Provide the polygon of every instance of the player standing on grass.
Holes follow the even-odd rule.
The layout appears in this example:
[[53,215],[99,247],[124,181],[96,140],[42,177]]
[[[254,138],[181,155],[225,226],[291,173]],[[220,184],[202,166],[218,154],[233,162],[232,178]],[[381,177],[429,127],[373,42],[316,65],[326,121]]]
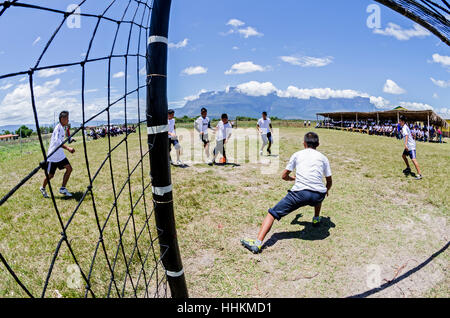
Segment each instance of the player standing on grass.
[[416,143],[411,133],[410,129],[406,123],[406,117],[402,115],[400,118],[399,123],[402,128],[401,129],[404,141],[404,151],[402,157],[406,164],[407,168],[403,172],[407,175],[411,174],[411,169],[407,157],[409,156],[414,164],[418,174],[416,177],[417,180],[421,180],[422,178],[420,167],[417,161],[416,156]]
[[200,140],[202,141],[204,148],[205,153],[209,164],[210,162],[211,164],[210,157],[210,153],[209,149],[210,141],[208,135],[208,129],[212,130],[210,120],[207,116],[207,109],[202,107],[201,111],[201,115],[194,123],[194,127],[199,133]]
[[54,176],[57,169],[61,170],[65,169],[66,171],[63,178],[62,186],[59,191],[62,194],[68,197],[72,197],[72,194],[65,188],[72,172],[72,168],[67,158],[66,158],[63,148],[71,153],[75,153],[75,149],[61,144],[63,144],[65,137],[65,132],[64,127],[68,125],[69,121],[69,112],[64,111],[59,114],[59,122],[54,129],[52,135],[48,153],[49,157],[47,159],[46,167],[48,175],[48,178],[46,177],[40,190],[44,198],[49,198],[49,197],[46,191],[46,187],[48,183]]
[[[180,161],[181,151],[181,146],[178,140],[178,138],[176,134],[175,119],[174,117],[175,111],[169,108],[168,113],[168,122],[169,130],[168,128],[169,144],[169,155],[172,149],[172,145],[174,146],[176,150],[176,154],[177,158],[176,165],[181,166],[182,164],[181,159]],[[172,161],[170,158],[170,162],[172,163]]]
[[263,112],[262,114],[262,118],[258,120],[257,127],[258,130],[261,135],[262,140],[263,142],[262,146],[260,150],[260,156],[264,155],[263,154],[263,150],[267,144],[268,146],[267,151],[270,156],[271,154],[271,147],[273,142],[272,133],[272,126],[270,118],[267,117],[267,112]]
[[213,159],[211,163],[209,163],[209,165],[213,165],[215,164],[215,160],[218,154],[221,153],[223,157],[223,162],[226,163],[227,159],[225,149],[225,145],[231,136],[232,132],[232,125],[229,123],[227,114],[222,114],[221,119],[217,125],[216,130],[216,146],[213,152]]
[[[319,226],[321,221],[320,214],[323,200],[327,197],[332,186],[332,177],[330,165],[326,156],[316,150],[319,145],[319,137],[316,133],[310,132],[304,136],[304,145],[305,149],[294,154],[291,158],[287,166],[282,175],[282,179],[286,181],[294,181],[295,183],[293,187],[283,199],[274,207],[268,210],[268,214],[264,220],[259,232],[256,240],[248,239],[241,240],[242,245],[253,253],[257,253],[261,252],[263,242],[267,234],[271,229],[275,219],[279,221],[280,219],[303,206],[313,206],[315,209],[315,215],[313,219],[313,226]],[[291,177],[290,173],[296,169],[296,177]],[[326,177],[326,186],[323,182],[323,177]]]

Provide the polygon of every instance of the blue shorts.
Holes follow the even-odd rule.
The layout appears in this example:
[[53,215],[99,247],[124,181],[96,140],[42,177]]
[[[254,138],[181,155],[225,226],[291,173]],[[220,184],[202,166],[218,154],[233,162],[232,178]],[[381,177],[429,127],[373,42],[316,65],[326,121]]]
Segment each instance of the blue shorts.
[[416,154],[416,150],[412,150],[408,151],[405,149],[403,153],[403,155],[408,156],[412,159],[416,159],[417,158]]
[[268,210],[268,211],[275,219],[279,220],[285,216],[298,209],[305,206],[311,206],[315,207],[322,203],[325,198],[326,193],[322,193],[306,190],[300,191],[288,191],[287,196],[280,201],[276,206]]

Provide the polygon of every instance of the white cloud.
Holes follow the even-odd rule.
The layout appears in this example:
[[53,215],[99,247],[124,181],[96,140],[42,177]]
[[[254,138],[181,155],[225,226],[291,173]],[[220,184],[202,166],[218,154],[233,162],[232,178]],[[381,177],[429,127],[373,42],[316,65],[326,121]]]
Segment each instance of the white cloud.
[[298,88],[294,86],[289,86],[287,90],[280,93],[281,97],[292,97],[300,99],[309,99],[312,97],[320,99],[341,98],[345,98],[350,99],[362,96],[362,93],[350,89],[346,90],[336,90],[329,88],[322,88],[304,89]]
[[445,119],[450,119],[450,108],[439,108],[441,109],[436,109],[436,111],[439,115]]
[[185,97],[181,100],[177,101],[169,102],[169,106],[172,108],[180,108],[186,105],[186,103],[190,101],[194,101],[200,98],[200,95],[207,92],[207,90],[203,89],[196,94]]
[[184,100],[185,102],[189,101],[193,101],[198,99],[200,96],[202,94],[207,92],[207,90],[203,89],[201,90],[197,93],[197,94],[185,97]]
[[439,99],[439,95],[436,93],[434,93],[432,97],[435,99]]
[[370,96],[370,103],[374,105],[378,108],[386,108],[390,106],[390,101],[385,99],[382,97],[380,97]]
[[244,22],[237,19],[230,19],[226,25],[229,25],[233,27],[240,27],[246,24]]
[[333,61],[333,57],[329,57],[321,58],[305,56],[300,57],[290,56],[280,56],[281,60],[292,65],[304,67],[323,67],[328,65],[332,63]]
[[433,107],[430,105],[424,103],[412,102],[400,102],[400,106],[405,108],[409,110],[433,110]]
[[236,33],[239,34],[245,38],[248,38],[254,36],[260,37],[264,36],[264,34],[260,32],[258,32],[256,28],[249,26],[248,26],[244,28],[245,22],[242,21],[237,19],[232,19],[225,25],[233,27],[229,31],[225,33],[220,33],[223,35],[227,35]]
[[386,93],[391,94],[398,95],[406,93],[406,90],[405,90],[392,80],[388,79],[385,84],[383,90]]
[[449,67],[450,65],[450,56],[443,56],[436,53],[437,54],[433,54],[432,58],[434,63],[438,63],[445,67]]
[[6,90],[12,87],[14,85],[12,84],[7,84],[3,86],[0,86],[0,90]]
[[450,87],[450,81],[438,80],[435,79],[431,77],[432,78],[430,78],[433,83],[437,86],[442,87],[440,88],[445,88]]
[[39,35],[35,40],[32,45],[35,46],[41,39],[41,38]]
[[232,49],[235,50],[239,50],[239,47],[235,46],[233,46]]
[[192,66],[194,67],[189,67],[183,70],[182,73],[182,74],[189,75],[198,75],[207,73],[208,69],[202,66]]
[[243,36],[245,37],[243,38],[248,38],[252,36],[255,36],[262,37],[264,34],[257,31],[255,28],[248,26],[248,27],[243,29],[239,29],[237,32]]
[[57,75],[62,74],[68,71],[66,70],[68,69],[59,69],[55,68],[53,69],[48,69],[42,70],[38,72],[38,77],[42,78],[46,78]]
[[380,29],[374,29],[374,33],[379,35],[390,36],[394,37],[398,40],[402,41],[406,41],[414,37],[423,37],[431,35],[431,33],[419,25],[415,23],[412,29],[404,29],[400,26],[396,24],[392,23],[388,23],[388,26],[384,30]]
[[168,47],[170,48],[174,48],[177,49],[186,47],[188,44],[189,40],[190,39],[186,38],[184,40],[177,43],[169,43]]
[[277,89],[272,83],[268,82],[262,83],[256,81],[252,81],[250,82],[241,84],[237,86],[237,91],[244,94],[251,96],[266,96],[270,94],[278,91]]
[[[322,99],[339,98],[352,99],[357,97],[368,98],[372,104],[378,108],[385,108],[389,106],[390,102],[382,97],[369,96],[369,94],[350,89],[342,90],[337,90],[329,88],[315,88],[311,89],[299,88],[294,86],[290,86],[285,90],[281,90],[275,87],[275,85],[270,82],[265,82],[263,83],[255,81],[245,83],[241,84],[236,87],[236,90],[241,93],[251,96],[266,96],[275,93],[278,97],[287,98],[307,99],[314,98]],[[229,88],[227,88],[228,92]]]
[[254,62],[249,61],[247,62],[242,62],[232,65],[231,69],[226,71],[225,74],[228,75],[239,74],[243,74],[255,72],[263,72],[267,70],[269,68],[259,65],[252,63]]
[[125,75],[126,74],[122,71],[119,72],[114,74],[113,73],[113,78],[123,78]]

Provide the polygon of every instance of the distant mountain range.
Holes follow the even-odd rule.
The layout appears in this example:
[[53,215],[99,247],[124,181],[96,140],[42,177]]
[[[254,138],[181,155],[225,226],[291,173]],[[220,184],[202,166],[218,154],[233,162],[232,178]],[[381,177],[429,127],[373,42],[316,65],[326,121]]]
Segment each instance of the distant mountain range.
[[231,88],[226,91],[214,92],[207,92],[199,95],[198,99],[186,103],[184,107],[176,109],[176,117],[181,117],[186,116],[193,117],[198,116],[202,107],[208,108],[208,116],[214,118],[220,117],[222,113],[226,113],[232,118],[238,116],[242,116],[256,118],[260,118],[262,112],[267,111],[269,116],[276,117],[283,119],[316,119],[316,113],[347,111],[359,111],[363,112],[375,110],[375,106],[371,103],[369,98],[358,97],[352,98],[337,98],[321,99],[313,97],[309,99],[304,99],[280,97],[275,93],[270,94],[266,96],[250,96],[241,92],[234,88]]

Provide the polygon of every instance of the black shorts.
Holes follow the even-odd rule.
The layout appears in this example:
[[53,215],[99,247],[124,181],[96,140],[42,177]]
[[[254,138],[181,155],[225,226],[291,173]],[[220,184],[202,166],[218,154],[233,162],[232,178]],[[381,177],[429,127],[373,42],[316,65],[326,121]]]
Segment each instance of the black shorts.
[[70,163],[67,158],[66,158],[59,162],[48,162],[47,165],[47,170],[48,174],[54,175],[57,169],[62,170],[68,165],[70,165]]
[[289,190],[287,196],[280,201],[276,206],[268,210],[268,211],[275,219],[280,220],[285,216],[298,209],[305,206],[310,206],[315,207],[322,203],[325,199],[326,193],[321,193],[313,191],[305,190],[295,192]]

